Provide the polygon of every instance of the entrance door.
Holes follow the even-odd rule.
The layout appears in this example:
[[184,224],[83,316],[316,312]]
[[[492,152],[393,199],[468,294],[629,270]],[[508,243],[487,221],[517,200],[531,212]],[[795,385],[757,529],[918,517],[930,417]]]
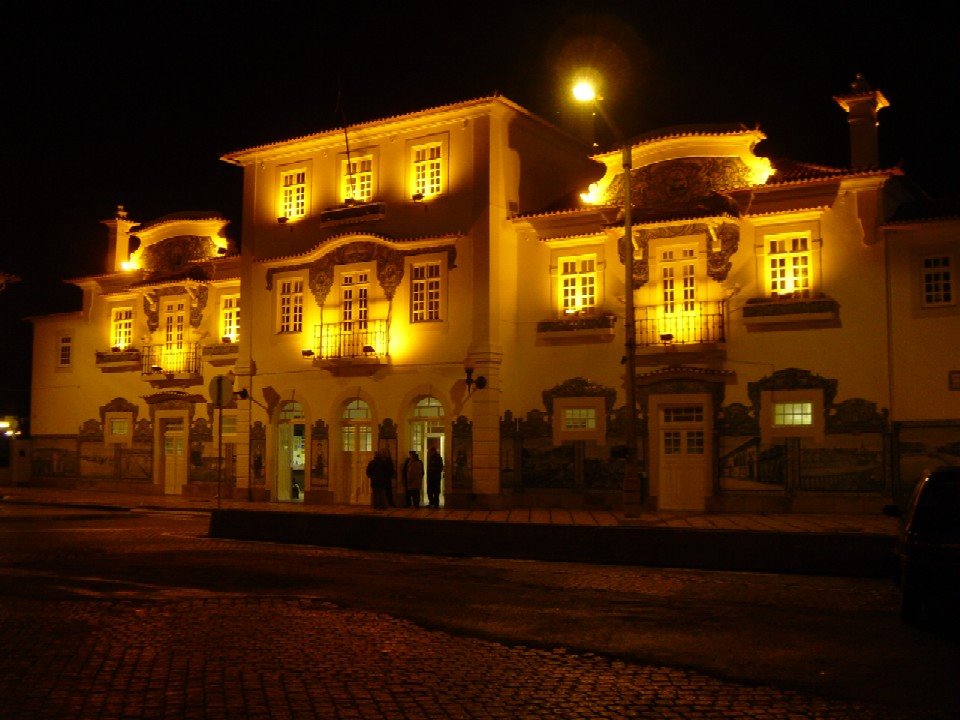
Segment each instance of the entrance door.
[[[416,449],[426,469],[429,449],[436,448],[445,464],[444,472],[446,476],[448,459],[445,452],[445,435],[444,414],[442,404],[436,398],[428,396],[420,399],[414,408],[413,417],[410,423],[411,437],[410,449]],[[427,504],[426,485],[426,476],[425,474],[422,490],[421,505]],[[441,481],[440,506],[444,506],[444,480],[442,476]]]
[[164,473],[164,494],[180,494],[186,477],[187,467],[187,458],[185,450],[185,435],[183,429],[169,429],[165,431],[163,439],[164,455],[163,469]]
[[306,426],[302,404],[292,401],[283,405],[278,416],[277,435],[277,472],[276,499],[282,501],[302,501],[305,493],[306,437]]
[[659,454],[659,505],[660,509],[683,510],[703,510],[706,506],[708,466],[707,428],[703,404],[663,405],[660,409]]
[[373,428],[369,406],[359,398],[348,403],[341,416],[340,466],[344,478],[348,503],[368,505],[371,503],[371,490],[369,480],[366,475],[366,467],[373,456]]

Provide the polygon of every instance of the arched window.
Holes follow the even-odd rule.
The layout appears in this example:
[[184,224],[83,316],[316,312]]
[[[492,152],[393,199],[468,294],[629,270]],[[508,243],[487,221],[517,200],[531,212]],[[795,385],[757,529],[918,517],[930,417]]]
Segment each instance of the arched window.
[[444,416],[443,407],[439,400],[431,396],[427,396],[418,401],[414,409],[413,414],[415,418],[441,418]]
[[368,420],[371,416],[369,405],[361,399],[357,398],[348,403],[345,407],[342,416],[342,420]]
[[304,418],[304,415],[302,405],[298,402],[292,401],[286,403],[281,410],[279,417],[280,422],[295,420]]

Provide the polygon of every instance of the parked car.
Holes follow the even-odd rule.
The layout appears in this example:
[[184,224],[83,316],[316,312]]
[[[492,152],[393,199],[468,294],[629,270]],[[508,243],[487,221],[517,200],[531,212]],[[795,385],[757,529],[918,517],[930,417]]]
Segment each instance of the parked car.
[[896,579],[901,591],[901,616],[908,622],[919,622],[926,613],[946,611],[945,617],[951,616],[950,610],[960,608],[960,467],[940,467],[925,473],[916,486],[905,510],[889,505],[886,513],[901,518],[896,547],[898,570]]

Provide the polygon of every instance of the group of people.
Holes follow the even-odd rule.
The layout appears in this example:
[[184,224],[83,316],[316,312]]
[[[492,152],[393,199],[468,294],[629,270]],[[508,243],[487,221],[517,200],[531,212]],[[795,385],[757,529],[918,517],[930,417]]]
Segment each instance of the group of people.
[[[424,476],[426,476],[427,508],[439,508],[442,472],[444,467],[443,460],[435,446],[428,449],[426,468],[416,449],[410,451],[400,470],[400,477],[404,490],[404,507],[419,507],[421,502]],[[380,448],[367,466],[366,474],[371,484],[373,507],[380,509],[396,506],[393,495],[393,479],[396,474],[394,463],[387,448]]]

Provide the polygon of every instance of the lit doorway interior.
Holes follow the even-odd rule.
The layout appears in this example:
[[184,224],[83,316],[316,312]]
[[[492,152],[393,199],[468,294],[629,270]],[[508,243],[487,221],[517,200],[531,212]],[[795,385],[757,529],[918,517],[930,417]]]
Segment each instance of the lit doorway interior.
[[371,501],[370,482],[366,475],[366,467],[373,455],[373,428],[369,405],[363,400],[357,398],[346,404],[341,416],[341,452],[340,464],[345,480],[348,503],[369,505]]
[[[428,450],[432,447],[436,448],[445,464],[444,475],[446,474],[445,431],[444,414],[443,407],[439,400],[431,396],[427,396],[420,399],[413,408],[412,417],[410,421],[411,441],[410,449],[416,450],[424,464],[425,474],[422,489],[421,505],[427,505],[426,486],[426,471],[428,455]],[[440,506],[444,506],[444,484],[442,475],[440,489]]]
[[280,411],[277,432],[278,457],[276,499],[283,501],[303,501],[305,486],[306,444],[306,425],[301,404],[297,402],[287,402]]

